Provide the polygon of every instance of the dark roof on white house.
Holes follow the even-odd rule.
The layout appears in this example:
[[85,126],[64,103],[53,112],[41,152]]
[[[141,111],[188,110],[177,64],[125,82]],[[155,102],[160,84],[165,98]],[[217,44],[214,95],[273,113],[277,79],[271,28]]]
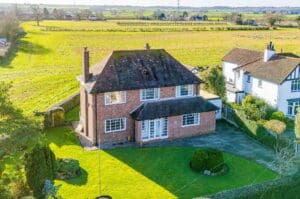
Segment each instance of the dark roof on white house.
[[271,57],[269,61],[265,62],[263,56],[264,56],[263,52],[256,51],[247,49],[235,48],[223,57],[222,61],[233,63],[239,66],[233,70],[237,71],[242,69],[249,74],[254,77],[276,83],[276,84],[280,84],[289,76],[291,72],[293,72],[300,63],[300,59],[298,56],[291,53],[280,53],[276,54],[272,57]]
[[172,86],[188,84],[198,84],[203,82],[186,67],[178,61],[163,49],[153,49],[149,50],[132,50],[114,51],[107,57],[93,67],[90,71],[92,74],[85,86],[89,93],[99,93],[124,90],[128,90],[148,88]]
[[159,118],[165,117],[183,115],[181,114],[197,113],[215,111],[219,109],[218,107],[203,98],[199,96],[196,97],[178,98],[177,98],[165,100],[151,101],[149,101],[145,102],[131,112],[131,115],[134,119],[139,121],[144,120]]

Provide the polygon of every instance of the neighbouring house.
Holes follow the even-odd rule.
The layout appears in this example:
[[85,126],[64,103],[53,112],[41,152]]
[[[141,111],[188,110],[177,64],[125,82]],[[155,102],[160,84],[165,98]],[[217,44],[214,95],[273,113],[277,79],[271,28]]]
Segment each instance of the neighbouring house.
[[91,21],[96,21],[97,20],[97,16],[95,15],[91,15],[87,18]]
[[64,15],[64,19],[67,20],[72,20],[73,18],[73,16],[69,14],[65,14],[67,15]]
[[141,144],[149,141],[165,139],[171,139],[204,134],[214,131],[216,123],[216,112],[219,108],[199,95],[201,80],[182,64],[172,57],[169,53],[162,49],[151,49],[147,44],[145,50],[132,50],[114,51],[93,67],[89,69],[89,51],[85,48],[83,58],[83,74],[77,78],[80,83],[80,119],[83,129],[81,134],[90,144],[97,145],[104,143],[121,143],[129,141]]
[[227,101],[232,102],[241,103],[245,95],[250,94],[263,99],[268,103],[282,112],[287,116],[293,118],[296,113],[296,109],[300,104],[300,57],[290,53],[276,53],[275,50],[274,45],[270,42],[264,52],[256,51],[247,49],[235,48],[223,57],[223,73],[226,79],[227,97]]

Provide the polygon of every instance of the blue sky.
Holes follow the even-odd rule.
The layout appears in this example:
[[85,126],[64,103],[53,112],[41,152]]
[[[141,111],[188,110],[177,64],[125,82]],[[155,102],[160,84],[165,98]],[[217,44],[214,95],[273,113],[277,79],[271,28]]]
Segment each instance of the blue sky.
[[[110,5],[126,5],[147,6],[153,6],[157,5],[166,6],[177,6],[177,0],[0,0],[0,3],[22,3],[53,4],[77,4]],[[247,6],[251,7],[262,6],[273,6],[277,7],[281,6],[300,7],[300,0],[180,0],[180,5],[185,6],[203,7],[208,6],[232,6],[236,7],[241,6]]]

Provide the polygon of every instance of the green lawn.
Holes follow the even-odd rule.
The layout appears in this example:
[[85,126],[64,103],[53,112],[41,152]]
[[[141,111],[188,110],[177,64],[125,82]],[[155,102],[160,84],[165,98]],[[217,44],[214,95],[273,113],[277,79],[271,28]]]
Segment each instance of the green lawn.
[[78,159],[84,172],[82,176],[68,181],[61,181],[57,180],[55,184],[61,184],[62,186],[59,192],[63,198],[95,198],[99,193],[99,173],[100,175],[101,194],[110,194],[114,199],[123,198],[191,198],[241,186],[273,179],[277,177],[275,173],[254,162],[238,157],[229,154],[225,154],[225,159],[230,169],[229,173],[224,176],[215,177],[203,176],[192,171],[188,165],[190,159],[195,148],[191,147],[173,147],[151,148],[123,148],[110,150],[92,151],[84,151],[78,142],[77,138],[68,127],[63,127],[46,130],[47,139],[55,153],[57,157],[69,157]]
[[[209,65],[220,64],[223,56],[234,47],[238,46],[240,47],[263,50],[267,42],[273,41],[277,50],[283,49],[284,53],[288,51],[300,54],[300,29],[287,29],[271,31],[217,31],[183,32],[123,32],[117,29],[118,27],[112,22],[97,22],[83,21],[79,22],[69,21],[41,21],[41,27],[36,27],[34,22],[25,22],[21,24],[27,34],[19,40],[18,50],[8,59],[0,64],[0,80],[11,81],[13,86],[11,92],[12,100],[16,106],[24,110],[25,114],[32,114],[33,110],[43,111],[54,104],[74,93],[78,92],[79,85],[75,78],[81,73],[81,53],[84,46],[88,46],[91,53],[91,65],[98,62],[113,50],[126,49],[141,49],[146,43],[150,43],[152,48],[164,48],[180,61],[185,64],[194,66],[199,65]],[[69,29],[78,29],[75,31],[50,31],[45,28],[52,26]],[[111,27],[111,32],[104,32],[98,29]],[[76,31],[79,29],[88,29],[85,31]]]

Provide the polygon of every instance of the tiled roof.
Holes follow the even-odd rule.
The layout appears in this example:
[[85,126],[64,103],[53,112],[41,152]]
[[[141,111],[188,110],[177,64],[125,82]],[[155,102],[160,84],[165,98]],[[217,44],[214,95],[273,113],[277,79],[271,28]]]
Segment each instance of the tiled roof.
[[177,98],[173,99],[154,101],[150,102],[152,101],[145,102],[142,104],[137,108],[131,112],[131,115],[134,119],[139,121],[144,120],[159,118],[165,117],[183,115],[181,114],[197,113],[215,111],[219,109],[218,107],[201,97],[197,96],[198,97]]
[[251,76],[266,80],[277,84],[281,84],[288,76],[300,63],[300,58],[296,55],[289,53],[282,53],[274,55],[268,62],[264,62],[263,57],[263,52],[238,48],[235,48],[227,54],[222,60],[226,62],[234,63],[239,66],[233,70],[237,71],[243,69],[243,71],[249,73]]
[[262,61],[255,63],[256,66],[252,68],[255,68],[250,73],[251,76],[266,80],[273,82],[277,84],[281,84],[295,69],[300,63],[300,58],[296,58],[279,55],[276,56],[272,57],[268,62],[264,62]]
[[233,63],[237,64],[238,66],[242,66],[256,61],[262,59],[263,59],[263,52],[252,50],[239,48],[235,48],[228,53],[228,54],[223,57],[222,61]]
[[107,57],[90,70],[92,72],[92,76],[86,84],[85,86],[90,93],[98,93],[123,90],[127,90],[148,88],[180,85],[189,84],[198,84],[203,82],[183,65],[179,62],[163,49],[156,49],[154,50],[138,50],[114,51]]

